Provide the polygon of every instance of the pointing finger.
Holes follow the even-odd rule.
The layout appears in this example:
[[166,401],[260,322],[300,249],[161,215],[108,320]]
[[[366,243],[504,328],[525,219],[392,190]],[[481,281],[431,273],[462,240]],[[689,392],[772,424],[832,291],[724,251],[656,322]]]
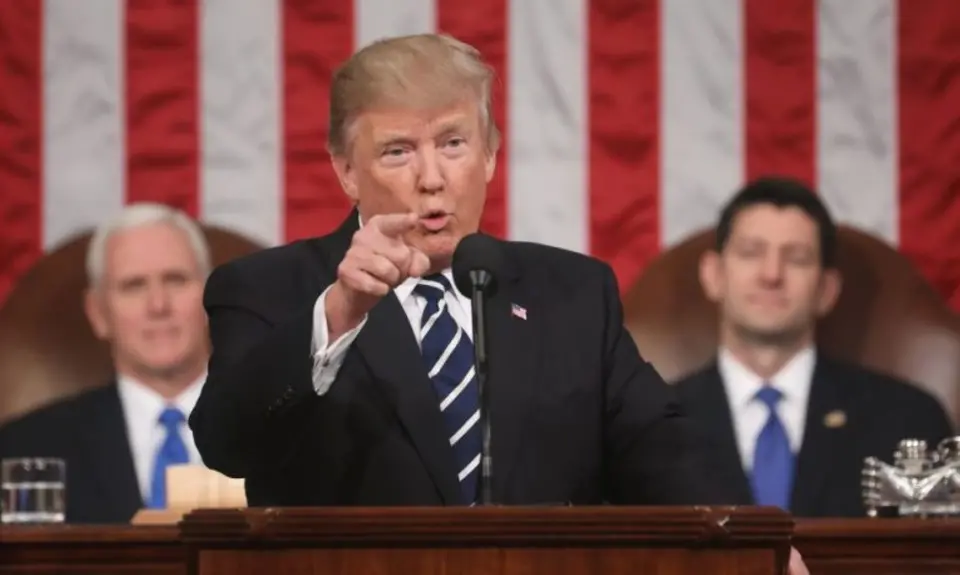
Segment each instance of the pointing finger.
[[391,238],[395,238],[412,229],[418,221],[418,216],[414,213],[397,213],[378,216],[371,219],[371,224],[377,227],[381,234]]

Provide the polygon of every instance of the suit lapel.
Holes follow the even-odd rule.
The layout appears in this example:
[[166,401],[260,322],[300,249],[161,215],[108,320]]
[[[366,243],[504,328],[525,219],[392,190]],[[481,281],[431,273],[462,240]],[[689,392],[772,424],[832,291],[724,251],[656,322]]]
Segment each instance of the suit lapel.
[[[446,505],[456,505],[462,501],[453,451],[446,439],[447,434],[439,407],[439,401],[422,362],[420,349],[401,304],[394,293],[389,293],[370,312],[365,326],[359,333],[355,344],[376,380],[394,406],[401,423]],[[336,279],[336,269],[344,257],[359,226],[358,212],[354,208],[335,232],[327,238],[327,246],[317,245],[317,254],[323,264],[322,269],[331,277],[319,277],[321,290]]]
[[[100,516],[122,517],[131,516],[144,505],[139,487],[127,432],[122,406],[116,384],[112,384],[105,392],[97,409],[100,413],[90,419],[88,430],[87,443],[84,450],[95,473],[96,485],[101,499],[109,508],[109,512],[105,509],[96,513]],[[68,485],[70,472],[68,468]]]
[[439,402],[421,359],[421,353],[402,306],[392,292],[380,301],[369,313],[367,323],[358,336],[356,344],[376,379],[383,384],[388,396],[394,405],[401,421],[445,503],[452,506],[462,501],[453,451],[447,440],[447,434],[439,407]]
[[523,282],[516,266],[511,262],[507,266],[497,292],[488,303],[487,313],[489,370],[487,388],[490,410],[493,488],[494,498],[501,503],[506,495],[510,474],[516,462],[521,447],[522,429],[531,395],[539,384],[538,370],[543,314],[536,306],[537,296],[527,282]]
[[[371,310],[366,325],[357,338],[356,345],[377,380],[381,382],[396,408],[400,420],[433,480],[443,500],[448,504],[459,504],[462,500],[453,451],[446,439],[447,435],[438,400],[422,363],[420,350],[400,301],[391,293]],[[541,317],[537,314],[535,294],[521,280],[519,269],[507,253],[506,266],[497,292],[487,305],[489,371],[487,391],[491,402],[491,444],[493,459],[494,495],[500,501],[507,490],[508,477],[518,454],[523,420],[529,397],[536,383]],[[353,210],[341,226],[330,238],[328,249],[317,251],[327,253],[326,266],[334,272],[348,249],[353,234],[359,229],[357,211]],[[514,303],[528,312],[525,320],[512,312]]]
[[791,500],[791,512],[799,516],[814,514],[819,496],[837,457],[850,451],[851,440],[845,418],[850,411],[837,387],[842,384],[832,373],[833,369],[828,360],[818,358],[811,387],[805,422],[805,429],[798,459],[793,492]]
[[[458,505],[462,499],[453,451],[446,440],[447,435],[435,391],[421,360],[421,352],[402,306],[395,294],[389,293],[369,312],[367,322],[355,341],[356,348],[393,405],[401,424],[431,477],[444,503],[448,505]],[[358,211],[353,209],[338,229],[324,240],[314,240],[320,265],[319,292],[336,279],[336,270],[349,248],[354,234],[359,228]]]
[[721,483],[725,492],[735,499],[732,503],[747,505],[752,504],[753,497],[748,478],[744,470],[736,438],[730,406],[718,368],[715,364],[705,369],[693,382],[693,389],[689,390],[689,402],[693,410],[692,416],[703,428],[705,439],[711,447],[705,454],[711,472],[715,474],[713,481]]

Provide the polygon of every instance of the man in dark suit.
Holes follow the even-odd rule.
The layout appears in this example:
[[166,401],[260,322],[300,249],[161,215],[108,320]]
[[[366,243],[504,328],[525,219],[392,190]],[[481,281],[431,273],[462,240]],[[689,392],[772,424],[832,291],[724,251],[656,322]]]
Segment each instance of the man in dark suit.
[[736,503],[782,506],[797,516],[864,516],[860,482],[864,457],[875,456],[888,460],[902,438],[919,438],[932,446],[953,433],[950,422],[938,400],[914,385],[827,357],[814,346],[815,320],[830,311],[841,289],[841,279],[835,266],[836,230],[829,213],[813,191],[797,181],[765,177],[746,186],[723,210],[717,227],[716,248],[702,257],[700,275],[706,294],[720,306],[720,346],[716,362],[676,383],[689,414],[704,427],[715,478],[736,494]]
[[[342,186],[357,207],[332,234],[253,254],[214,270],[204,292],[213,345],[208,381],[189,421],[206,464],[228,476],[245,477],[250,505],[469,505],[478,501],[480,437],[469,300],[452,288],[451,257],[460,239],[478,228],[498,144],[489,101],[490,72],[472,48],[441,36],[427,35],[382,41],[359,52],[338,71],[333,81],[329,148]],[[678,411],[673,392],[641,357],[623,326],[616,280],[608,265],[582,255],[529,243],[501,242],[505,263],[498,292],[488,306],[494,500],[502,504],[571,503],[704,503],[721,498],[703,485],[683,414]]]
[[[478,230],[488,181],[493,177],[498,140],[490,100],[491,73],[474,49],[445,36],[421,35],[380,41],[359,51],[335,73],[332,85],[328,145],[341,186],[357,207],[333,233],[245,257],[213,270],[204,293],[213,347],[207,383],[189,420],[205,463],[224,474],[244,478],[250,506],[473,505],[479,501],[481,441],[470,300],[452,288],[451,258],[462,237]],[[582,255],[531,243],[499,242],[504,261],[497,291],[487,306],[494,504],[574,503],[703,504],[728,500],[705,476],[673,391],[641,357],[624,327],[616,280],[608,265]],[[794,557],[793,574],[806,572]]]
[[85,299],[86,311],[96,336],[109,341],[117,374],[114,382],[40,408],[0,428],[0,457],[55,457],[66,461],[66,521],[70,523],[127,523],[140,508],[165,506],[165,471],[168,464],[201,463],[185,419],[193,407],[205,379],[209,348],[202,299],[203,285],[210,266],[210,255],[202,232],[185,214],[162,205],[140,204],[129,206],[116,218],[98,229],[90,242],[87,263],[90,287]]

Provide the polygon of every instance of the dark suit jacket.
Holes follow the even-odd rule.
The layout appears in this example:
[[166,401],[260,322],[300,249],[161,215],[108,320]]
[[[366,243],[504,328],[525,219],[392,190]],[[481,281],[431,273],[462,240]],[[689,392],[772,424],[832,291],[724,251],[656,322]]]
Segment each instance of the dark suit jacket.
[[94,389],[41,408],[6,424],[0,430],[0,457],[48,457],[61,458],[66,461],[66,521],[70,523],[127,523],[143,505],[128,439],[122,407],[116,384]]
[[[943,408],[934,397],[912,385],[856,366],[830,359],[819,353],[810,392],[804,434],[798,459],[790,512],[799,517],[863,517],[865,513],[861,493],[861,472],[865,456],[875,456],[889,463],[900,440],[908,438],[925,439],[932,448],[942,439],[953,434],[950,421]],[[736,494],[736,504],[752,505],[753,499],[748,478],[744,471],[736,441],[730,408],[717,365],[713,364],[683,379],[676,384],[687,410],[703,429],[708,444],[712,474],[725,490]],[[827,426],[827,414],[841,411],[846,417],[842,426]]]
[[[332,283],[358,225],[355,212],[333,234],[259,252],[219,267],[210,276],[204,293],[213,346],[208,379],[189,421],[205,464],[229,476],[245,477],[249,505],[455,505],[461,503],[455,466],[436,398],[420,358],[418,345],[399,301],[392,293],[378,303],[350,350],[330,391],[321,398],[312,387],[311,337],[315,299]],[[504,504],[632,502],[637,503],[708,503],[719,496],[703,486],[686,425],[672,390],[641,357],[623,326],[621,305],[614,276],[607,265],[579,254],[534,244],[503,242],[508,267],[488,308],[494,498]],[[527,308],[526,321],[510,314],[511,302]]]

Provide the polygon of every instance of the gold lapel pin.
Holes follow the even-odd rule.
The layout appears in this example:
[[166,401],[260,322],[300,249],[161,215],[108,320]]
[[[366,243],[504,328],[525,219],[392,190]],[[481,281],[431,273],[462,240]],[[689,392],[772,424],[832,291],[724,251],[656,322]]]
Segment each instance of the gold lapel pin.
[[835,410],[826,414],[823,421],[825,426],[829,428],[838,428],[843,427],[846,423],[846,415],[844,411],[840,410]]

